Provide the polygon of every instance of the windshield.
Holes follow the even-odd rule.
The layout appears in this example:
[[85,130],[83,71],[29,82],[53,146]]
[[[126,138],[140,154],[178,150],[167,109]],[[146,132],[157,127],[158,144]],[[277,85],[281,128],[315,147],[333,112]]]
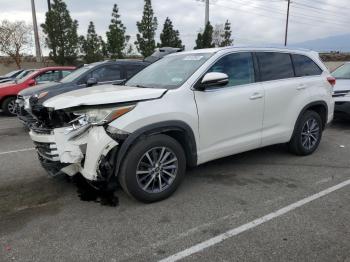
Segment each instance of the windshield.
[[179,87],[202,65],[212,56],[212,53],[195,53],[193,54],[186,54],[174,55],[165,57],[151,65],[147,67],[132,78],[124,85],[128,86],[134,86],[155,88],[159,88],[174,89]]
[[26,70],[24,71],[17,76],[16,79],[17,80],[21,79],[34,71],[36,70]]
[[350,63],[347,63],[345,64],[334,71],[332,74],[335,78],[342,79],[350,79]]
[[62,83],[68,83],[73,81],[77,79],[86,72],[92,68],[92,66],[84,66],[74,71],[59,81]]
[[33,77],[34,75],[38,73],[38,71],[32,71],[31,73],[24,77],[20,79],[17,83],[22,83]]
[[10,78],[11,77],[20,71],[22,70],[15,70],[17,71],[12,71],[4,75],[5,77],[9,77]]

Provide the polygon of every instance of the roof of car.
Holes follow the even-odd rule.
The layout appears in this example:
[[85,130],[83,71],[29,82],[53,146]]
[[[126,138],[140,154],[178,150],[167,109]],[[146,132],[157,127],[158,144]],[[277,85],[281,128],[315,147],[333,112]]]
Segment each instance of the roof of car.
[[77,68],[73,66],[52,66],[50,67],[45,67],[37,69],[34,70],[38,71],[42,71],[57,70],[73,70]]
[[204,53],[216,53],[222,51],[230,50],[245,51],[273,51],[286,52],[286,51],[302,53],[315,53],[314,51],[306,49],[298,48],[292,48],[281,46],[230,46],[228,47],[216,48],[200,49],[188,51],[183,51],[185,52],[170,54],[173,55],[189,54]]
[[92,68],[99,65],[106,64],[113,64],[126,65],[130,64],[131,65],[146,65],[150,64],[141,60],[131,59],[119,59],[115,60],[107,60],[99,62],[94,62],[94,63],[82,65],[86,67],[90,67]]

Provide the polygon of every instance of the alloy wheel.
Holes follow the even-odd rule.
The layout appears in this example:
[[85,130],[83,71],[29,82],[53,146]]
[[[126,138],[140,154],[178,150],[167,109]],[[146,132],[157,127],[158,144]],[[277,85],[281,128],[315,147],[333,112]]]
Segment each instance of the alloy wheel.
[[16,105],[15,100],[11,100],[8,104],[7,106],[8,110],[8,112],[9,112],[13,115],[17,114],[16,113]]
[[171,186],[175,179],[178,171],[178,159],[172,150],[166,147],[154,147],[146,152],[141,158],[138,164],[136,171],[136,175],[138,184],[142,190],[148,193],[158,193],[162,192]]
[[305,149],[310,150],[316,145],[319,139],[320,135],[320,127],[318,123],[315,118],[309,118],[305,123],[302,129],[302,136],[301,134],[302,145]]

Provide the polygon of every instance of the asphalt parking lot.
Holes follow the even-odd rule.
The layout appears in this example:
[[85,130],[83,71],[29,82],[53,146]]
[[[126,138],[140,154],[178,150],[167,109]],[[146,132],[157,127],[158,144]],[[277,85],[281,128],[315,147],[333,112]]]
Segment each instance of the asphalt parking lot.
[[188,171],[185,181],[172,198],[159,203],[146,205],[128,198],[120,189],[117,193],[120,204],[116,207],[104,206],[94,202],[84,202],[79,199],[76,187],[62,178],[48,178],[40,166],[29,137],[16,119],[0,116],[0,261],[155,261],[164,259],[173,260],[180,257],[185,261],[350,261],[350,123],[342,122],[333,123],[325,133],[319,149],[313,156],[297,157],[289,154],[283,145],[265,148],[214,161]]

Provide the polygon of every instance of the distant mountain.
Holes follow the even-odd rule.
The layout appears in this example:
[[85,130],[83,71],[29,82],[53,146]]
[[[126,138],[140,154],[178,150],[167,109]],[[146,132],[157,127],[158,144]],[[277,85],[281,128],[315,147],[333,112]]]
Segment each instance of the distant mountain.
[[343,52],[350,52],[350,34],[345,34],[347,35],[340,35],[327,37],[325,38],[312,40],[299,43],[290,44],[289,46],[292,47],[297,47],[311,49],[320,52],[340,51]]

